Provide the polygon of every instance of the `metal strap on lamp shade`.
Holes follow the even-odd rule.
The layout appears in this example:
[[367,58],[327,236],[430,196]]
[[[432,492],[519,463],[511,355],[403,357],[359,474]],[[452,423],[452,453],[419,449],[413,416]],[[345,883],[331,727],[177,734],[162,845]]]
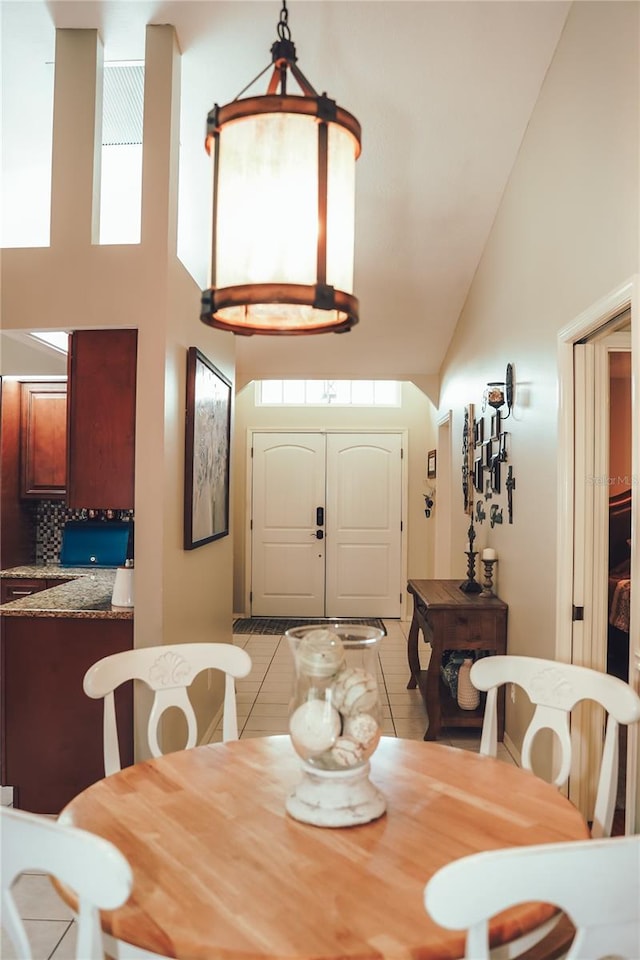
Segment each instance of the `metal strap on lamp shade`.
[[[358,320],[358,301],[353,292],[355,209],[355,164],[360,152],[361,131],[357,119],[325,95],[317,95],[295,63],[295,50],[289,41],[274,54],[274,74],[267,95],[237,99],[221,107],[216,105],[208,116],[206,148],[213,157],[213,219],[211,287],[203,293],[201,320],[209,325],[244,335],[258,334],[283,335],[348,331]],[[303,89],[304,96],[273,92],[278,83],[285,87],[288,68]]]

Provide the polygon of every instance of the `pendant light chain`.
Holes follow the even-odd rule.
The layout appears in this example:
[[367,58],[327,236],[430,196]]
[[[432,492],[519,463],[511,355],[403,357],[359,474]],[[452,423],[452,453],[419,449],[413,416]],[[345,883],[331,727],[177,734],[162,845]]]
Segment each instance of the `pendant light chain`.
[[277,32],[280,40],[291,40],[291,32],[288,23],[288,11],[286,3],[286,0],[283,0],[283,5],[280,14],[280,20],[277,26]]

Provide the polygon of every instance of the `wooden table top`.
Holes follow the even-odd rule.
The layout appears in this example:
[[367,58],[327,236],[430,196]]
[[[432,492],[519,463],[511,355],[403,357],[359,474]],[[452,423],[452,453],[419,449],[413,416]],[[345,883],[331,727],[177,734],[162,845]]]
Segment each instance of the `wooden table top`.
[[480,593],[467,593],[459,589],[463,579],[449,580],[432,580],[415,579],[408,581],[408,591],[417,596],[431,608],[458,610],[462,607],[484,609],[506,608],[507,604],[497,596],[487,597],[481,597]]
[[[446,960],[464,955],[464,936],[438,927],[427,914],[422,901],[425,883],[442,864],[474,852],[515,845],[588,838],[588,827],[579,813],[554,787],[511,764],[436,743],[383,738],[371,761],[371,779],[387,798],[387,813],[376,822],[345,828],[324,828],[302,824],[287,815],[284,800],[300,776],[299,760],[286,735],[207,745],[138,764],[94,784],[67,805],[60,818],[110,839],[129,860],[135,877],[132,895],[125,907],[103,915],[103,928],[120,939],[170,957],[227,960],[320,960],[381,960]],[[498,944],[538,925],[551,914],[550,908],[535,904],[507,911],[491,928]]]

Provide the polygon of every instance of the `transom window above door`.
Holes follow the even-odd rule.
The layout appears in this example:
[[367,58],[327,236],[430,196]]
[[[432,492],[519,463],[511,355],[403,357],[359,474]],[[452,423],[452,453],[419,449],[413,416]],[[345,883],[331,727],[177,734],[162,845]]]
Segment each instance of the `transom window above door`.
[[396,381],[368,380],[256,380],[256,405],[272,406],[322,406],[326,405],[339,406],[368,406],[399,407],[401,402],[400,383]]

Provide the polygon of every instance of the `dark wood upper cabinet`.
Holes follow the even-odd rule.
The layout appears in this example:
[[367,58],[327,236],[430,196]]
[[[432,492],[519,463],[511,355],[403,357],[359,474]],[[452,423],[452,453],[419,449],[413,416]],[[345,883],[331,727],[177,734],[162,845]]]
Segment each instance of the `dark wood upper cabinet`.
[[21,417],[20,494],[23,499],[64,499],[66,491],[67,399],[67,385],[63,381],[37,382],[21,382]]
[[2,377],[0,381],[0,569],[31,563],[35,562],[35,533],[33,527],[31,504],[20,497],[20,382]]
[[135,417],[137,348],[137,330],[87,330],[74,332],[69,339],[67,478],[67,505],[73,508],[134,509]]

